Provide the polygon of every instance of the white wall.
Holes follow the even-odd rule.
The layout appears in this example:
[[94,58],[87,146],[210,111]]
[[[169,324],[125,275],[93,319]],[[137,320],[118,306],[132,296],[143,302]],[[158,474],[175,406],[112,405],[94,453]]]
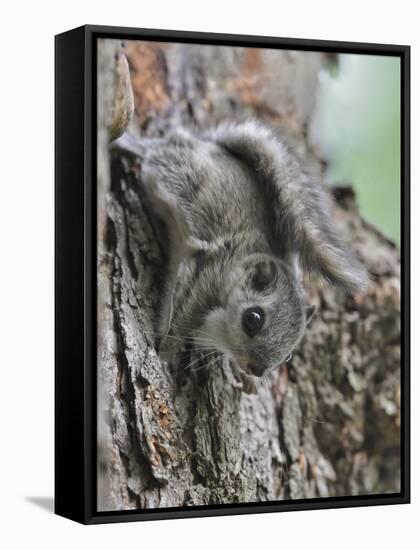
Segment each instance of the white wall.
[[[0,540],[9,539],[3,548],[124,548],[129,546],[143,548],[256,548],[271,547],[288,548],[363,549],[373,547],[395,549],[404,538],[418,539],[419,495],[419,437],[418,372],[419,348],[415,345],[412,358],[413,412],[413,505],[292,513],[101,526],[85,528],[53,515],[27,499],[35,497],[51,497],[53,493],[53,34],[87,23],[341,40],[412,44],[412,152],[419,151],[419,53],[420,45],[416,2],[405,0],[390,3],[384,0],[341,2],[334,0],[272,2],[261,0],[228,2],[224,0],[115,1],[23,2],[2,2],[0,114],[2,140],[0,172],[0,336],[0,409],[1,413],[0,458]],[[413,250],[413,334],[419,325],[419,252]],[[412,203],[419,208],[419,161],[413,157]],[[420,241],[420,219],[413,219],[413,243]],[[406,548],[416,548],[416,542],[406,542]]]

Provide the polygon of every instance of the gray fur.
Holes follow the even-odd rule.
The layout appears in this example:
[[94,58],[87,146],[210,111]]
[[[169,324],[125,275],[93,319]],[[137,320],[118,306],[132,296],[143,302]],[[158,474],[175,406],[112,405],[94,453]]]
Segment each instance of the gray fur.
[[[197,347],[216,349],[226,354],[246,372],[249,364],[254,365],[253,373],[259,375],[283,362],[301,339],[306,325],[305,307],[299,273],[300,267],[319,274],[346,291],[362,290],[367,284],[366,272],[336,236],[328,206],[328,195],[314,178],[308,174],[282,141],[268,128],[253,121],[242,124],[226,124],[200,135],[181,130],[142,149],[142,180],[151,209],[167,226],[169,262],[168,281],[162,301],[160,331],[162,337],[161,350],[170,356],[183,339],[192,338]],[[241,322],[243,310],[254,306],[262,307],[266,318],[261,332],[251,339],[242,328]],[[130,151],[137,150],[130,137]],[[263,284],[267,276],[270,284]]]

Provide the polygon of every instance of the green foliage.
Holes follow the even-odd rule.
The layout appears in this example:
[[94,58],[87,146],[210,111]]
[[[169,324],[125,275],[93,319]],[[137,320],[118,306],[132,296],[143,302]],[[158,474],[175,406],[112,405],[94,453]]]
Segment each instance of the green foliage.
[[325,72],[320,75],[320,87],[317,110],[313,127],[314,140],[319,144],[328,162],[327,179],[330,183],[352,183],[356,190],[360,208],[364,217],[380,229],[389,237],[399,243],[400,239],[400,59],[393,57],[388,57],[342,54],[338,60],[338,70]]

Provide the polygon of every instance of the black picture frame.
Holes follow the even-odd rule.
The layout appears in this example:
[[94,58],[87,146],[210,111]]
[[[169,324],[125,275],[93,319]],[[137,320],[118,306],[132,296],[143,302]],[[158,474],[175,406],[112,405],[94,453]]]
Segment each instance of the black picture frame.
[[[176,31],[110,27],[87,25],[55,36],[55,333],[55,513],[85,524],[224,515],[408,503],[410,499],[410,161],[410,46],[218,34]],[[96,484],[96,155],[96,39],[105,37],[159,41],[288,49],[398,56],[401,60],[401,232],[402,283],[401,396],[402,407],[401,452],[401,492],[396,494],[298,500],[292,501],[129,511],[97,512],[95,504]]]

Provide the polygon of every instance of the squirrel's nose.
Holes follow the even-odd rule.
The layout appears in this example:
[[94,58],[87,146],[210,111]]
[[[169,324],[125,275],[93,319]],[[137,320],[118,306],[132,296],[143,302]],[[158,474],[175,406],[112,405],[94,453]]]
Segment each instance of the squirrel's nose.
[[265,368],[263,365],[249,362],[247,365],[247,369],[249,373],[255,376],[260,377],[261,377],[265,370]]

